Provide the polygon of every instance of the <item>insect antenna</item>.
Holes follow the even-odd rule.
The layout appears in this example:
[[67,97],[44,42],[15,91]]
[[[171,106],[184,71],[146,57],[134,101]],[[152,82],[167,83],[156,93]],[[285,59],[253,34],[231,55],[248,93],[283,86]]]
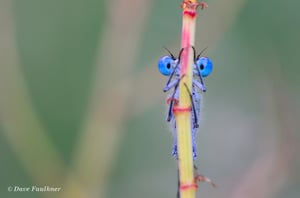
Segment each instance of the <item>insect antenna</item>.
[[200,52],[197,56],[196,60],[199,59],[202,54],[208,47],[209,46],[206,47],[202,50]]
[[171,53],[169,49],[165,47],[163,47],[170,55],[173,60],[176,60],[175,56]]

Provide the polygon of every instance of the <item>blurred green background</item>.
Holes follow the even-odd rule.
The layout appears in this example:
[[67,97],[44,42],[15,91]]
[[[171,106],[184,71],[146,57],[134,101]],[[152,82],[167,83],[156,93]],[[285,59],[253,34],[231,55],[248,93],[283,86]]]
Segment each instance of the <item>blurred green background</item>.
[[[0,197],[19,198],[62,197],[83,198],[176,197],[176,161],[171,157],[172,135],[165,121],[166,109],[165,100],[166,94],[161,91],[167,78],[159,74],[156,64],[159,57],[166,54],[165,45],[176,55],[180,50],[181,20],[180,1],[138,0],[59,0],[0,0]],[[196,197],[265,198],[300,198],[300,167],[299,148],[300,88],[299,47],[300,41],[299,10],[300,2],[291,0],[284,1],[278,0],[229,0],[225,1],[209,0],[209,9],[199,12],[197,21],[196,46],[198,51],[208,46],[205,56],[209,56],[214,61],[214,72],[206,80],[207,91],[204,95],[200,129],[198,135],[198,155],[197,164],[201,173],[212,179],[219,186],[215,190],[207,184],[201,184]],[[30,192],[8,192],[8,186],[30,187],[35,186],[61,187],[61,191],[44,193]]]

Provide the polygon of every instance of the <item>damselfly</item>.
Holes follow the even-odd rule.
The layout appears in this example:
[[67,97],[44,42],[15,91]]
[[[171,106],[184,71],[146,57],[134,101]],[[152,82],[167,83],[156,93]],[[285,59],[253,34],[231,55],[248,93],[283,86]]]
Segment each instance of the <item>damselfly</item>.
[[[161,74],[169,77],[163,91],[166,92],[174,88],[172,93],[167,97],[167,102],[169,105],[169,107],[166,120],[171,123],[174,138],[172,154],[176,159],[178,158],[177,141],[177,137],[176,122],[174,114],[174,104],[178,103],[179,97],[179,83],[182,77],[180,75],[180,57],[184,49],[181,49],[177,59],[168,49],[166,49],[170,55],[161,57],[158,62],[158,68]],[[199,126],[200,103],[201,99],[201,93],[206,91],[206,88],[204,84],[203,78],[208,76],[212,71],[213,65],[210,59],[206,57],[201,57],[201,55],[205,49],[201,51],[197,57],[193,46],[194,55],[193,74],[192,87],[191,91],[186,87],[191,99],[191,103],[192,105],[191,109],[192,139],[193,159],[196,159],[197,154],[196,149],[196,133]]]

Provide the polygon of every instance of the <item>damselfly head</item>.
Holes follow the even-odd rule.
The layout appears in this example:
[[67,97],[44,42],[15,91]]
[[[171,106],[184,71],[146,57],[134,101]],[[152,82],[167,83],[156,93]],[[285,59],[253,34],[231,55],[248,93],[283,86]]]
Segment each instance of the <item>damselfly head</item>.
[[175,61],[173,58],[173,57],[168,56],[164,56],[160,58],[158,62],[158,68],[160,73],[166,76],[168,76],[172,73],[174,69],[173,65]]
[[213,64],[211,60],[207,57],[199,57],[201,58],[197,58],[196,63],[197,66],[200,72],[202,77],[207,77],[211,73],[213,68]]

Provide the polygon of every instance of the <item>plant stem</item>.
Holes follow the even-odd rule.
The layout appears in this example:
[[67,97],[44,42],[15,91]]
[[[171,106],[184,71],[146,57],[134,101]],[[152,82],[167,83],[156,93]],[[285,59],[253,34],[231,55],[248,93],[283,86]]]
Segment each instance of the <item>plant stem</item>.
[[182,78],[179,85],[179,104],[175,107],[176,109],[175,113],[177,126],[178,152],[178,165],[179,169],[180,189],[180,198],[194,198],[196,193],[197,185],[194,180],[194,168],[192,152],[191,121],[191,102],[189,94],[187,89],[192,90],[193,66],[194,62],[193,58],[194,56],[192,46],[194,46],[196,23],[197,7],[200,6],[203,8],[207,6],[205,3],[198,3],[197,0],[192,0],[190,1],[184,0],[181,5],[183,12],[182,39],[181,44],[181,48],[184,49],[181,55],[180,60],[181,69],[180,74]]

